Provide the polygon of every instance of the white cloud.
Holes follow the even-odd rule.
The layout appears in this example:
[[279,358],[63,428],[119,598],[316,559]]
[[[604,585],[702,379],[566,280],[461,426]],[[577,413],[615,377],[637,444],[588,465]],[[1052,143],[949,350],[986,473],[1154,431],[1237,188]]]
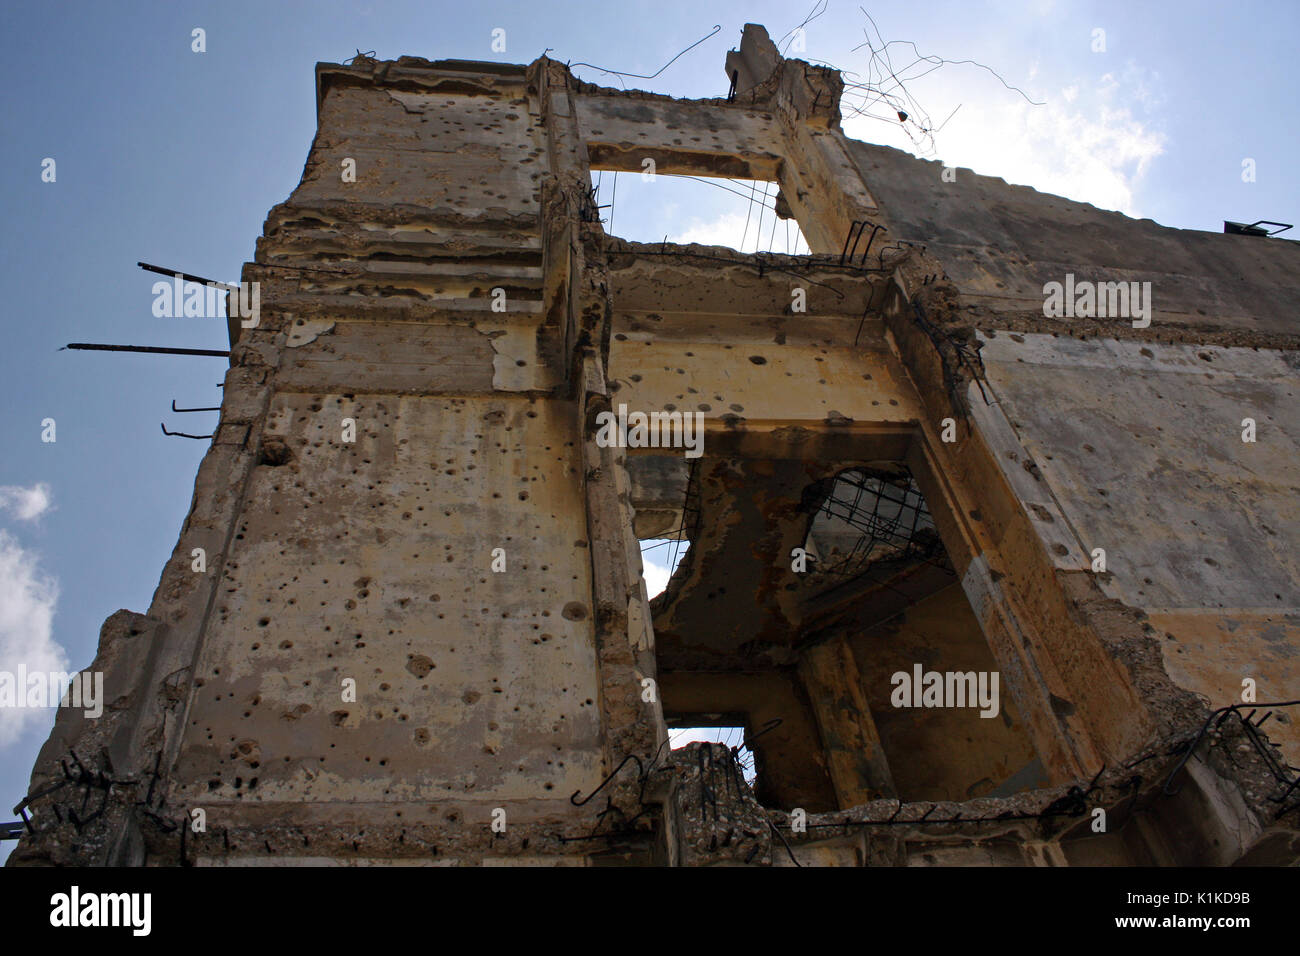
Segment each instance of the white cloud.
[[[1163,151],[1166,139],[1146,118],[1164,103],[1160,76],[1131,64],[1088,82],[1071,82],[1043,106],[1035,106],[998,84],[983,83],[975,87],[957,86],[954,75],[938,80],[917,94],[933,117],[946,118],[958,102],[963,106],[936,138],[938,155],[948,166],[961,167],[1101,207],[1139,216],[1133,191]],[[895,126],[856,118],[845,120],[846,133],[857,138],[917,151]]]
[[[57,583],[39,570],[36,554],[26,550],[6,531],[0,529],[0,670],[16,674],[23,665],[28,672],[69,671],[66,651],[53,639],[52,623],[58,592]],[[0,707],[0,748],[13,744],[29,723],[49,720],[49,710],[20,707]]]
[[[756,202],[752,215],[747,218],[745,214],[737,212],[724,213],[712,220],[692,219],[681,233],[670,240],[683,244],[720,245],[750,253],[760,250],[780,253],[793,252],[797,249],[802,253],[807,253],[807,247],[797,224],[793,220],[783,221],[776,218],[770,208],[764,210],[761,225],[762,236],[758,234],[759,224],[758,206]],[[772,187],[768,200],[769,208],[774,201],[776,189]]]
[[647,596],[652,599],[664,590],[670,577],[670,573],[667,564],[667,556],[661,561],[655,560],[656,551],[642,551],[643,575],[645,581]]
[[17,486],[0,486],[0,510],[7,511],[15,518],[22,521],[34,521],[50,509],[51,503],[50,487],[44,483],[38,483],[28,488]]
[[[652,599],[665,589],[674,569],[684,556],[690,545],[687,541],[678,542],[670,539],[648,539],[640,542],[643,568],[643,576],[646,586],[647,596]],[[673,563],[674,551],[678,562]]]
[[705,245],[720,245],[740,250],[743,238],[747,246],[753,246],[754,230],[751,220],[747,238],[745,232],[746,216],[739,213],[725,213],[711,221],[704,221],[697,218],[692,220],[676,240],[683,244],[697,243]]
[[1123,89],[1127,97],[1141,105],[1146,112],[1153,112],[1163,107],[1166,101],[1163,82],[1160,73],[1129,62],[1123,70],[1117,89]]

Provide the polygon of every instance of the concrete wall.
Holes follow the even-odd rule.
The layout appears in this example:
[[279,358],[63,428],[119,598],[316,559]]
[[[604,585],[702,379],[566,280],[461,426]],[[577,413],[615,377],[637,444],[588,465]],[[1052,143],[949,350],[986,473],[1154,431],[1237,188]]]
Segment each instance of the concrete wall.
[[[284,439],[295,460],[280,466],[260,465],[251,480],[201,661],[178,772],[180,800],[209,807],[220,801],[520,800],[591,789],[600,781],[600,723],[587,561],[575,544],[587,534],[577,477],[576,427],[570,409],[522,399],[310,395],[290,393],[274,398],[264,434]],[[355,444],[339,442],[339,421],[346,413],[360,423]],[[340,682],[349,676],[357,683],[355,703],[341,701]],[[492,573],[492,550],[504,548],[507,572]],[[558,733],[566,742],[561,753],[551,743]],[[553,454],[529,455],[550,444]]]
[[862,176],[879,203],[889,230],[877,242],[907,241],[923,245],[940,263],[966,303],[982,313],[1042,313],[1044,284],[1073,273],[1078,280],[1151,282],[1155,312],[1152,325],[1164,336],[1194,329],[1234,335],[1250,344],[1280,335],[1296,346],[1295,275],[1300,266],[1300,244],[1163,227],[1150,220],[1138,220],[964,169],[956,170],[954,182],[943,182],[941,162],[921,160],[891,148],[849,140],[848,146]]
[[898,708],[893,705],[893,675],[900,671],[911,675],[915,664],[922,664],[925,671],[990,673],[999,670],[959,584],[954,584],[926,598],[887,623],[849,637],[862,677],[863,685],[899,797],[908,801],[935,800],[961,800],[990,795],[1004,795],[1044,785],[1049,782],[1035,751],[1019,721],[1012,696],[999,686],[999,708],[996,717],[981,717],[978,708]]
[[[1128,606],[1142,609],[1155,629],[1170,676],[1217,707],[1240,702],[1244,678],[1255,679],[1259,702],[1293,699],[1300,684],[1300,564],[1294,544],[1300,537],[1300,430],[1293,415],[1300,378],[1294,352],[1099,340],[1080,341],[1066,337],[1002,332],[984,339],[981,354],[989,386],[1060,508],[1083,554],[1104,548],[1107,573],[1098,577],[1103,592]],[[1300,737],[1291,718],[1281,712],[1269,736],[1285,746],[1291,762],[1300,761]],[[1257,421],[1257,441],[1243,442],[1243,418]]]

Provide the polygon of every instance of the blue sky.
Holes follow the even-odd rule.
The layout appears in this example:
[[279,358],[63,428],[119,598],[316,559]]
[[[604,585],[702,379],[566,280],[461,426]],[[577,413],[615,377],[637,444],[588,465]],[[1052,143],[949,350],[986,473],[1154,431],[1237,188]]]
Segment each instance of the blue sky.
[[[765,24],[775,39],[799,24],[812,3],[611,2],[597,3],[259,2],[7,3],[0,15],[4,44],[0,148],[5,344],[0,360],[0,668],[90,664],[102,620],[118,608],[145,611],[190,503],[194,476],[206,443],[162,436],[158,425],[206,434],[216,415],[176,415],[168,407],[218,405],[223,360],[56,351],[73,341],[225,348],[223,320],[154,318],[150,276],[134,267],[138,259],[228,281],[236,280],[270,209],[296,186],[314,133],[313,64],[372,50],[382,59],[402,55],[529,62],[549,47],[554,58],[649,74],[718,25],[722,28],[652,80],[626,79],[626,84],[687,97],[725,94],[723,59],[747,20]],[[1300,3],[1069,3],[1031,2],[886,4],[872,11],[881,39],[914,41],[922,53],[986,63],[1039,107],[976,66],[950,64],[908,85],[935,125],[952,117],[924,150],[933,158],[1180,227],[1220,231],[1223,218],[1298,220],[1295,39],[1300,32]],[[692,237],[738,245],[747,200],[697,182],[651,195],[623,176],[614,231],[630,238]],[[832,1],[807,27],[801,56],[869,76],[866,19],[856,3]],[[0,820],[21,797],[54,713],[0,709]],[[845,122],[855,137],[915,149],[888,110]],[[206,53],[191,51],[191,30],[206,30]],[[56,160],[56,182],[41,182],[42,159]],[[582,67],[579,76],[612,86],[619,80]],[[42,442],[42,419],[56,421],[56,442]],[[896,67],[912,59],[905,44],[890,47]],[[491,50],[493,29],[506,30],[506,52]],[[1242,161],[1255,160],[1256,182],[1242,182]],[[1097,29],[1105,30],[1105,51],[1094,51]]]

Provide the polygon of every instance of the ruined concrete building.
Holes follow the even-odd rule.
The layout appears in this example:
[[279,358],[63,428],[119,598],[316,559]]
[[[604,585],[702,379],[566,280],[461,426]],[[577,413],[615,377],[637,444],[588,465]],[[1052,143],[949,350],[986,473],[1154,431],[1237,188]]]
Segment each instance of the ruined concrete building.
[[[258,325],[234,322],[220,423],[198,475],[191,509],[147,615],[120,611],[105,623],[93,669],[106,673],[108,708],[98,721],[65,708],[36,766],[13,864],[1047,865],[1292,863],[1300,856],[1294,697],[1300,696],[1299,328],[1294,323],[1300,249],[1288,241],[1162,227],[847,138],[840,129],[840,73],[781,56],[760,26],[726,60],[729,97],[694,101],[587,84],[547,57],[526,65],[410,58],[317,66],[318,132],[297,190],[270,213],[243,281],[261,283]],[[642,171],[648,157],[659,172],[779,183],[778,210],[801,227],[810,256],[748,255],[721,247],[629,242],[605,233],[591,190],[592,170]],[[598,440],[600,415],[704,413],[703,453]],[[744,726],[756,773],[751,787],[726,745],[668,746],[670,727]],[[637,541],[655,537],[690,543],[665,592],[648,600]],[[1147,319],[1099,307],[1150,282]],[[1049,317],[1044,287],[1063,288],[1066,310]]]

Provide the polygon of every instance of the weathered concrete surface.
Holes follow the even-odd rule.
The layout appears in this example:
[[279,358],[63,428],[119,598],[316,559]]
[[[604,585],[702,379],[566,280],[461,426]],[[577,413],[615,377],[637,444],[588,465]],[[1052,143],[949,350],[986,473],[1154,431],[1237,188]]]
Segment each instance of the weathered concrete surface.
[[[903,371],[888,349],[879,318],[863,320],[862,310],[872,299],[885,300],[886,289],[851,287],[851,279],[830,269],[800,277],[769,271],[760,276],[753,265],[721,266],[692,255],[735,254],[717,247],[671,247],[672,256],[637,260],[614,256],[611,268],[614,311],[609,376],[617,384],[616,399],[632,408],[664,408],[703,412],[708,426],[743,420],[747,427],[777,426],[793,422],[888,425],[910,424],[920,414]],[[809,313],[792,313],[792,289],[805,291]]]
[[[1082,553],[1105,550],[1106,572],[1097,578],[1105,594],[1146,612],[1158,636],[1167,667],[1178,683],[1206,697],[1214,707],[1240,702],[1245,677],[1256,681],[1258,702],[1292,699],[1300,683],[1300,566],[1295,545],[1300,539],[1300,432],[1293,414],[1300,383],[1294,352],[1077,340],[1045,335],[1003,333],[985,341],[981,353],[988,383],[1047,485]],[[1285,745],[1290,761],[1300,761],[1300,736],[1285,713],[1270,737]],[[1242,419],[1255,419],[1258,429],[1255,443],[1242,441]]]
[[1047,784],[1047,777],[1018,717],[1011,694],[999,693],[999,714],[991,718],[981,717],[977,708],[898,709],[891,706],[892,675],[899,672],[911,674],[914,664],[921,663],[925,671],[990,673],[998,668],[975,622],[969,604],[954,584],[912,606],[901,616],[850,638],[869,695],[868,703],[875,718],[899,797],[908,800],[962,800],[983,796],[998,796]]
[[575,97],[580,131],[587,144],[593,169],[624,169],[643,173],[643,160],[654,159],[656,173],[721,176],[736,179],[774,179],[780,159],[781,133],[772,114],[729,108],[726,104],[685,102],[662,97],[645,99],[634,104],[601,96],[583,95]]
[[[251,482],[189,714],[191,738],[177,772],[191,783],[177,792],[185,801],[431,798],[450,795],[510,799],[593,788],[600,781],[599,724],[587,566],[573,544],[584,537],[572,414],[522,399],[443,399],[278,395],[268,416],[264,441],[282,438],[294,459],[283,466],[259,466]],[[339,420],[351,416],[359,423],[356,443],[339,442]],[[357,681],[357,704],[338,701],[340,680]],[[491,545],[504,549],[506,571],[493,573]],[[567,739],[562,755],[549,742],[556,733]],[[436,458],[423,436],[440,436]],[[550,444],[552,455],[526,454]]]
[[[941,162],[921,160],[892,148],[848,140],[849,150],[889,224],[886,240],[919,243],[941,263],[965,305],[996,329],[1002,316],[1023,314],[1043,318],[1044,283],[1063,282],[1067,273],[1092,281],[1150,281],[1155,311],[1147,335],[1165,337],[1187,332],[1226,340],[1260,345],[1273,335],[1297,345],[1295,276],[1300,267],[1300,244],[1163,227],[1150,220],[1137,220],[964,169],[955,170],[956,182],[943,182]],[[1060,325],[1122,332],[1127,320],[1061,321]]]

